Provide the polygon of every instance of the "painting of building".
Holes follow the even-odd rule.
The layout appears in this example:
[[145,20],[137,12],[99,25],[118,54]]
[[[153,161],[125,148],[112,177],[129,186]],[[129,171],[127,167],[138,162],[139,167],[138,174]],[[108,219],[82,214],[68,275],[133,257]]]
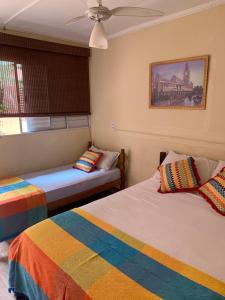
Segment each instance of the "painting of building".
[[206,108],[205,107],[207,80],[208,66],[208,56],[190,59],[173,61],[152,64],[150,71],[150,107],[165,107],[202,109]]

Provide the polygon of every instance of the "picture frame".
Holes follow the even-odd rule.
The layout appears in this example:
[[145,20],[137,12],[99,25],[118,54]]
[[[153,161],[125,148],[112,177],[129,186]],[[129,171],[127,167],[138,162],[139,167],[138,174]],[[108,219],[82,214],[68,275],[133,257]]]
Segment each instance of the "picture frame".
[[206,110],[206,101],[208,80],[209,62],[209,55],[204,55],[202,56],[198,56],[151,63],[149,70],[149,85],[150,89],[149,96],[149,109],[171,109]]

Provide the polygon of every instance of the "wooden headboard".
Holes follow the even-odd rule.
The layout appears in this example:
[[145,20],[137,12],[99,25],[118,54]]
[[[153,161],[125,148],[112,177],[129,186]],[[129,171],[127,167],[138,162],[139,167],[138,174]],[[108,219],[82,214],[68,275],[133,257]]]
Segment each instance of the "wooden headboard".
[[[120,182],[121,180],[120,184],[120,188],[121,190],[125,188],[125,161],[126,157],[125,155],[125,151],[126,150],[122,149],[121,148],[119,157],[118,162],[118,166],[120,170]],[[89,149],[92,145],[92,143],[90,140],[88,143],[88,147]]]
[[166,157],[167,155],[167,152],[160,152],[160,166]]

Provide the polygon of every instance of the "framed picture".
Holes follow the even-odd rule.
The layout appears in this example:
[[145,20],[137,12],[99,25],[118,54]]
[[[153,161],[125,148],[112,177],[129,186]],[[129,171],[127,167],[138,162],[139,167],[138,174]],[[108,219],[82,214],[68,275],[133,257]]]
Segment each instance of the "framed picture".
[[150,64],[150,108],[196,109],[206,109],[206,102],[207,84],[208,76],[209,56],[200,56],[188,58],[154,63]]

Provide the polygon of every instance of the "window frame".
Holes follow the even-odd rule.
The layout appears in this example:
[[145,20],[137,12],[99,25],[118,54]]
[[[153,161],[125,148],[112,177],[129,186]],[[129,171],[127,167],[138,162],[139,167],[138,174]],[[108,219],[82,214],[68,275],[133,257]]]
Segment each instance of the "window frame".
[[[39,130],[25,131],[22,124],[23,120],[21,120],[29,117],[10,117],[18,119],[19,123],[19,133],[5,134],[1,134],[1,131],[0,134],[0,138],[9,136],[13,136],[16,135],[16,136],[20,135],[33,134],[41,132],[48,132],[60,130],[70,130],[77,129],[86,128],[90,129],[90,115],[83,115],[79,116],[75,115],[67,115],[63,116],[44,116],[34,117],[37,118],[44,118],[49,117],[50,121],[49,119],[50,127],[48,128],[44,128]],[[51,125],[51,119],[56,117],[65,118],[65,122],[66,126],[63,128],[52,128]],[[74,118],[81,117],[86,118],[86,124],[78,126],[73,127],[69,125],[68,118],[71,117],[69,118],[74,117]],[[1,118],[0,116],[0,120],[5,118]]]

